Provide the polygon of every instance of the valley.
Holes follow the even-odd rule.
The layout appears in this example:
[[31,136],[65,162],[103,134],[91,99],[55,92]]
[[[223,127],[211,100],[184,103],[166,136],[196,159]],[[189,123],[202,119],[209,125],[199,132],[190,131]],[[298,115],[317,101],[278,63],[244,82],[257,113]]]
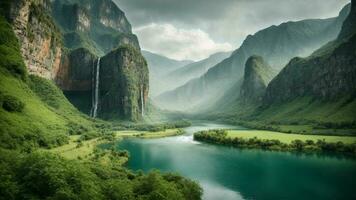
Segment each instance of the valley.
[[[320,14],[323,10],[294,18],[285,17],[287,10],[295,12],[293,6],[280,5],[270,8],[264,4],[238,1],[221,3],[173,1],[159,6],[172,7],[170,11],[155,10],[157,2],[144,3],[133,0],[2,0],[0,7],[0,199],[47,199],[178,200],[303,199],[355,199],[356,153],[356,0],[334,3],[339,7],[326,5],[322,8],[332,10],[334,14]],[[234,5],[243,11],[246,5],[256,5],[285,13],[271,17],[260,18],[260,25],[252,16],[259,15],[259,6],[245,16],[230,5]],[[228,21],[248,20],[244,28],[225,25]],[[219,22],[218,16],[223,16],[220,29],[210,29]],[[195,11],[186,16],[179,15],[190,10],[189,4]],[[207,16],[209,6],[217,7]],[[134,6],[144,6],[136,11]],[[316,1],[311,4],[320,6]]]

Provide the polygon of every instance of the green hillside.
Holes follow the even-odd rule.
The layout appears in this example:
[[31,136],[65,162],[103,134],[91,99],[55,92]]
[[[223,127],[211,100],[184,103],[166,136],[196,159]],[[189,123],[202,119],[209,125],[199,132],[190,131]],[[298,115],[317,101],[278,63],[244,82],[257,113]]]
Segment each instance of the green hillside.
[[[61,91],[52,82],[33,75],[28,76],[20,54],[16,38],[13,34],[10,25],[1,17],[1,55],[2,61],[0,71],[0,90],[2,107],[0,109],[1,116],[0,121],[0,128],[3,135],[1,138],[1,147],[8,148],[29,148],[41,146],[46,147],[50,147],[59,145],[66,143],[68,134],[83,130],[90,132],[93,128],[93,124],[89,119],[74,108],[67,100]],[[18,109],[9,109],[5,107],[9,104],[22,107]]]
[[[163,174],[155,170],[147,174],[131,172],[117,163],[121,156],[128,156],[127,152],[117,152],[113,150],[101,150],[97,148],[91,154],[93,158],[82,160],[78,158],[69,160],[55,154],[44,152],[42,148],[50,148],[68,143],[69,135],[84,135],[83,139],[99,136],[99,129],[104,130],[103,122],[95,123],[85,115],[76,110],[67,100],[59,88],[55,86],[53,82],[33,75],[28,75],[20,53],[19,45],[10,24],[0,15],[0,134],[0,199],[95,199],[99,200],[110,199],[173,199],[182,200],[187,199],[200,200],[202,195],[202,190],[198,184],[175,174]],[[106,160],[101,162],[101,158]]]

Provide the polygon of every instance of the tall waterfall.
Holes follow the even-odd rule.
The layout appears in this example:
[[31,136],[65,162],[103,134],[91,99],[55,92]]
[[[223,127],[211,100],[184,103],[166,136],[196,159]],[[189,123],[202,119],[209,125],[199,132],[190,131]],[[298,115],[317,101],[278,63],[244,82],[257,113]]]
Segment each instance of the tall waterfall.
[[99,99],[99,86],[100,64],[100,58],[99,57],[97,63],[96,68],[96,70],[93,66],[93,78],[95,74],[95,80],[93,80],[93,86],[94,90],[92,100],[92,102],[91,117],[96,118],[97,114],[98,103]]
[[140,97],[141,101],[141,114],[143,118],[144,115],[144,100],[143,89],[143,85],[141,85]]

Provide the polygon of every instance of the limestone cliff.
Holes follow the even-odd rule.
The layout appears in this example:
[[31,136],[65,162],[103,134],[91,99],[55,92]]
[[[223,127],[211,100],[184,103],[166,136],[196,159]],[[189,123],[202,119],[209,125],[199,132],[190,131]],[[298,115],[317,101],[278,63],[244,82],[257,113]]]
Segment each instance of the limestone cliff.
[[148,69],[147,64],[141,53],[131,46],[121,46],[121,47],[111,52],[102,58],[100,64],[100,79],[99,88],[100,92],[99,101],[99,116],[106,118],[122,118],[134,120],[138,120],[144,111],[144,105],[146,104],[148,95],[149,85]]
[[7,15],[13,26],[14,31],[20,42],[21,46],[21,52],[28,70],[30,74],[34,74],[48,79],[52,79],[59,69],[62,53],[62,39],[59,31],[50,16],[50,4],[49,0],[13,0],[10,5],[10,10]]

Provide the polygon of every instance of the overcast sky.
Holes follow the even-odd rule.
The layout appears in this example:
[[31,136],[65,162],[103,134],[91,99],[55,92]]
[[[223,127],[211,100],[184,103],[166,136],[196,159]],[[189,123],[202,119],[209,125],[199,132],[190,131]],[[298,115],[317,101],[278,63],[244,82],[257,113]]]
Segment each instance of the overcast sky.
[[141,47],[146,50],[180,60],[188,59],[191,60],[199,60],[208,57],[210,54],[221,51],[230,51],[239,47],[246,36],[264,28],[274,25],[278,25],[283,22],[314,18],[327,18],[337,16],[342,7],[351,1],[349,0],[114,0],[125,13],[133,28],[133,32],[138,36]]

